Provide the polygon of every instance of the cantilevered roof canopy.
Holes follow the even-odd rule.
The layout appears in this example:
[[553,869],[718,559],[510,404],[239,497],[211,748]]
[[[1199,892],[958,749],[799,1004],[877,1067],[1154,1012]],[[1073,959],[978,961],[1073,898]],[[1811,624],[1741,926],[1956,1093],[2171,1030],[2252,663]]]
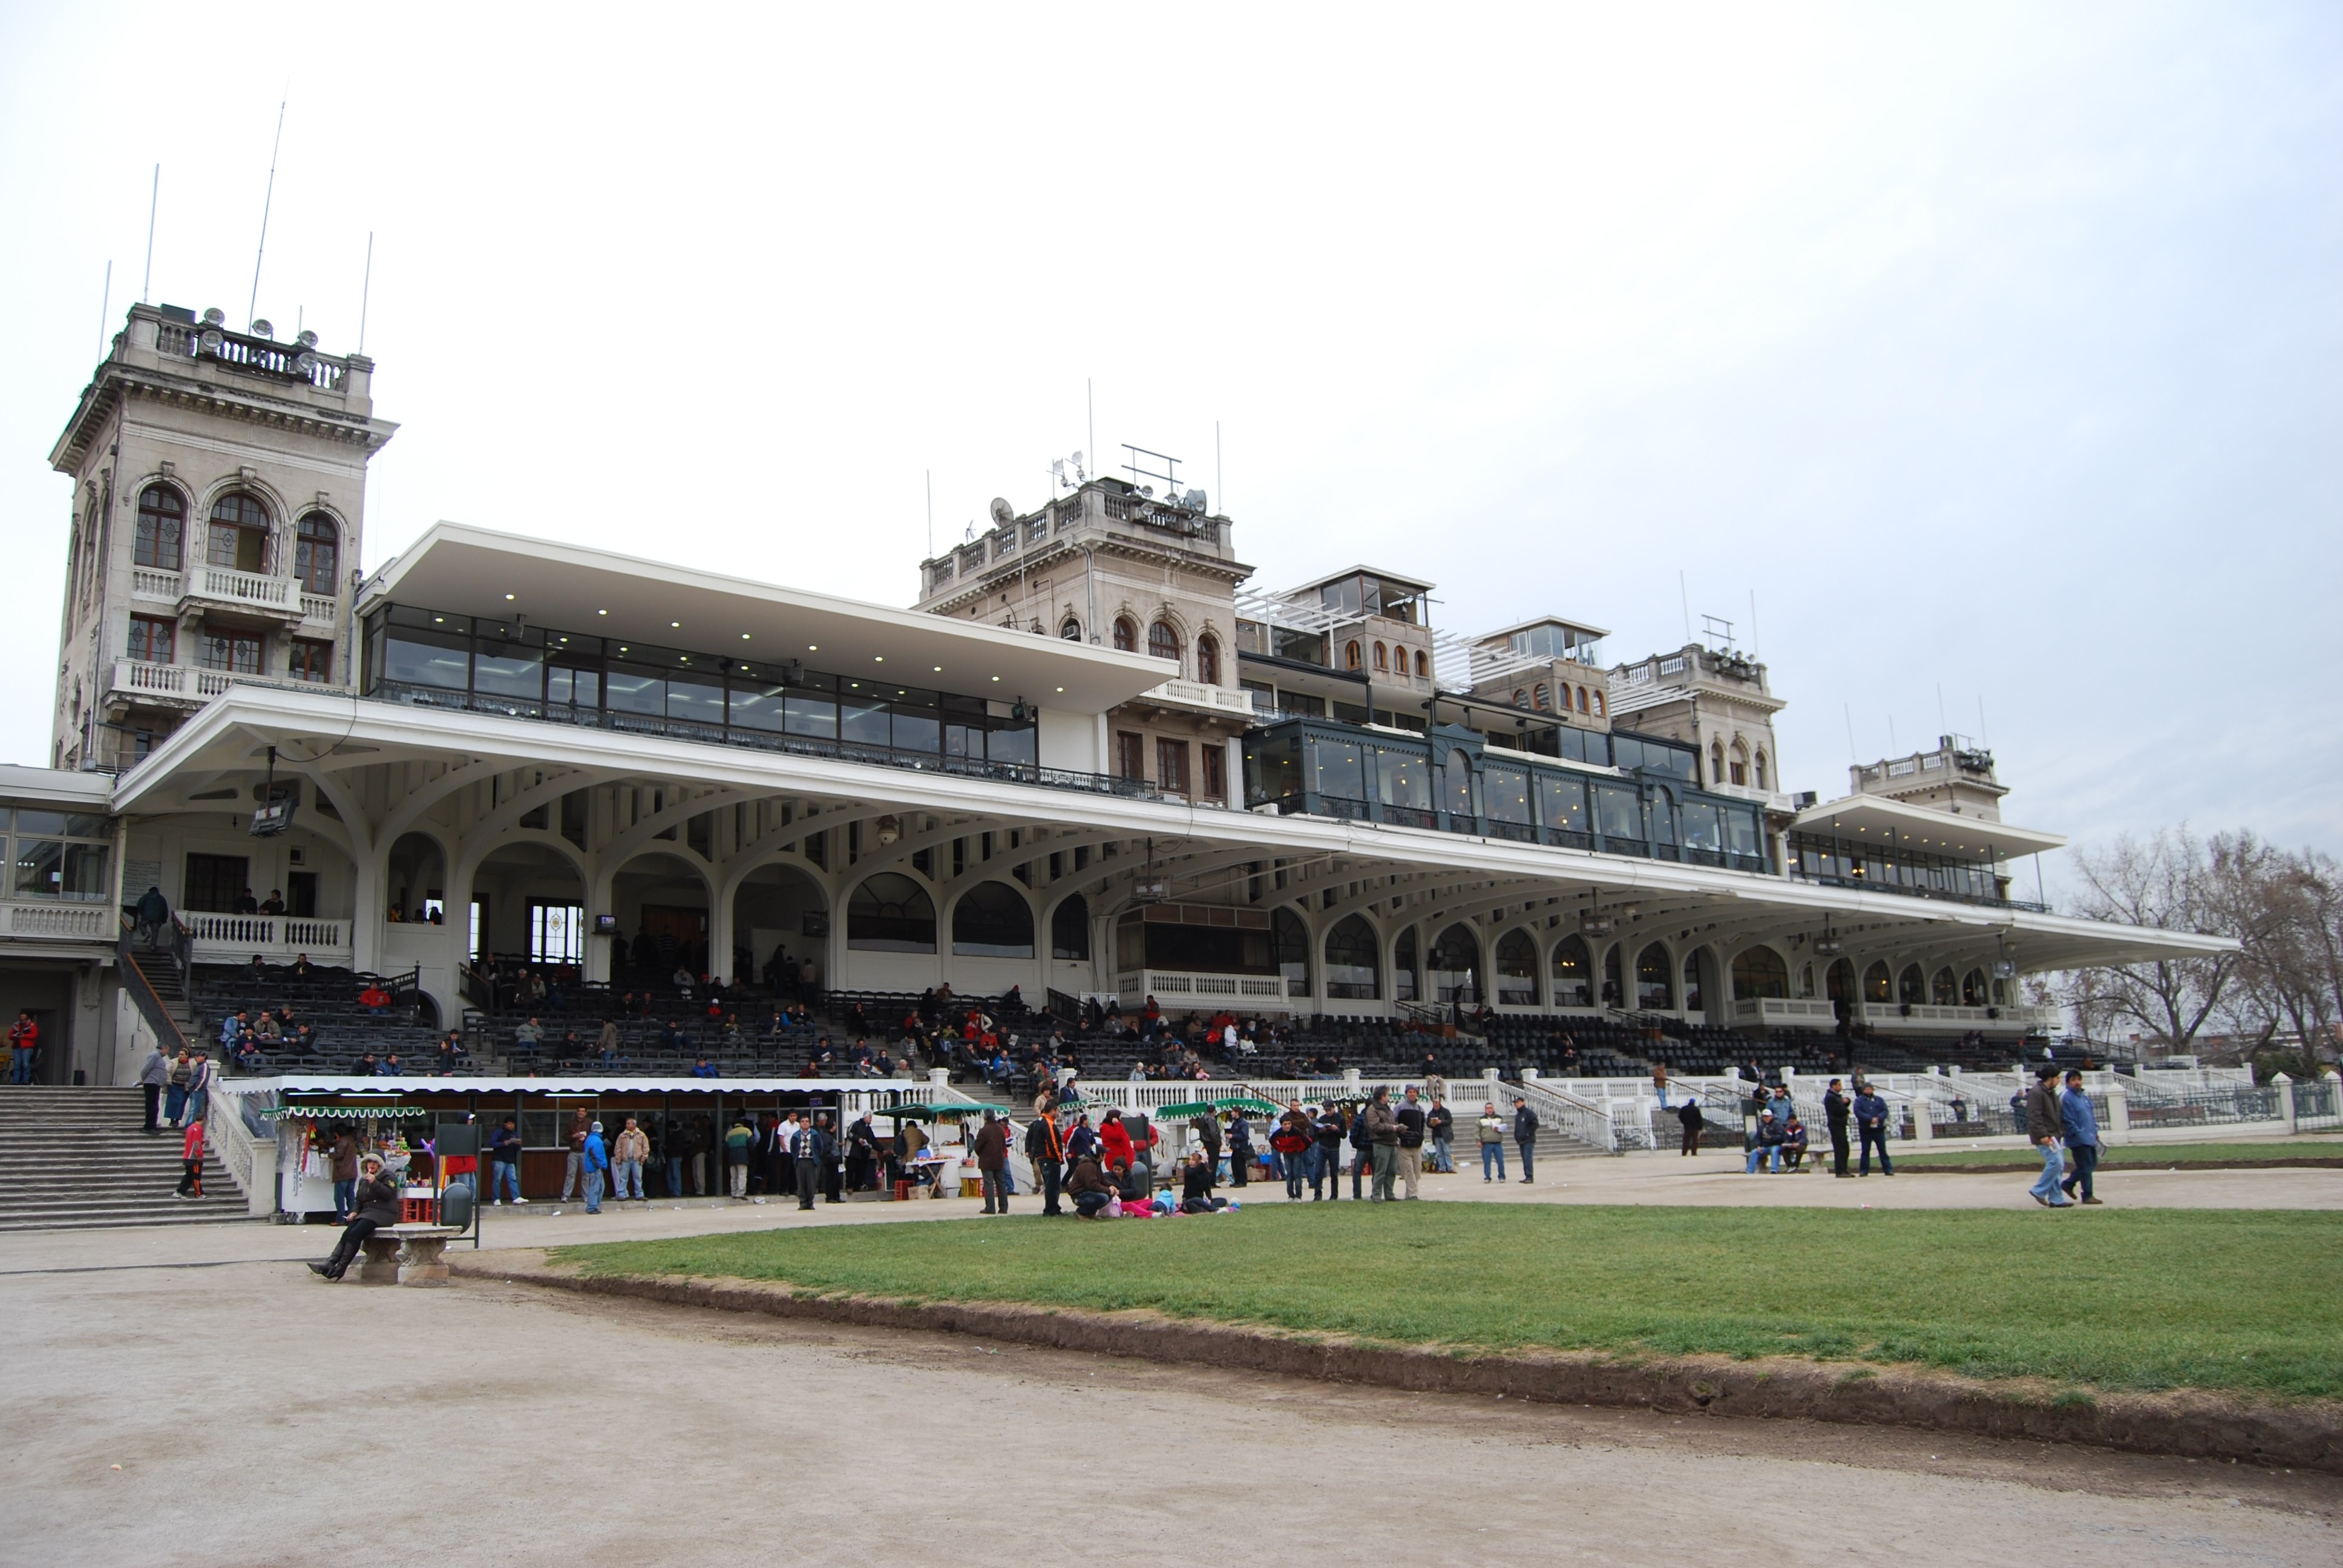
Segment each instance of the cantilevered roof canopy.
[[766,662],[801,661],[810,668],[848,674],[872,673],[913,685],[1089,713],[1102,711],[1179,676],[1172,661],[1001,628],[750,581],[709,571],[442,521],[368,585],[368,604],[380,598],[417,607],[502,619],[525,614],[530,625]]
[[1815,835],[1833,834],[1855,843],[1885,844],[1931,854],[1972,860],[2004,859],[2062,847],[2068,841],[2064,836],[2020,828],[2011,824],[1910,805],[1884,797],[1855,795],[1806,808],[1794,820],[1792,829]]

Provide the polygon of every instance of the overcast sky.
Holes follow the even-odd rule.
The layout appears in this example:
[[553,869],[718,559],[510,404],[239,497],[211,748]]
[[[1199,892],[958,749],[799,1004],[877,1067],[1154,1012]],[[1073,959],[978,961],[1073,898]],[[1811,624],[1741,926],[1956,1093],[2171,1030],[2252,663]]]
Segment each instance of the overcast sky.
[[1471,632],[1553,610],[1612,628],[1618,658],[1679,645],[1689,611],[1727,618],[1772,668],[1787,787],[1844,793],[1847,767],[1954,730],[1990,741],[2016,820],[2091,842],[2185,820],[2343,849],[2343,699],[2335,664],[2343,557],[2343,10],[2332,5],[2100,5],[1425,9],[802,8],[699,23],[686,6],[503,21],[493,9],[0,6],[0,275],[16,327],[0,398],[0,520],[14,594],[1,760],[45,761],[70,490],[45,460],[100,349],[102,277],[113,262],[111,329],[140,288],[153,166],[163,164],[150,297],[245,319],[279,96],[289,95],[257,313],[355,348],[368,232],[377,411],[404,427],[373,467],[365,565],[369,569],[447,518],[901,604],[913,598],[932,469],[936,540],[955,539],[993,495],[1039,504],[1051,457],[1131,442],[1182,457],[1272,588],[1363,558],[1439,581],[1438,624]]

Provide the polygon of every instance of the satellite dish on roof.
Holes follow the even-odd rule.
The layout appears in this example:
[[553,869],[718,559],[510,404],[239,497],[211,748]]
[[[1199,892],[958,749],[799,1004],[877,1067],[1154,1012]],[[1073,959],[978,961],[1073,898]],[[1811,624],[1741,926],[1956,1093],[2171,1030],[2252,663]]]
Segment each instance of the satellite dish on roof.
[[990,501],[990,513],[996,525],[1006,526],[1013,520],[1015,514],[1013,507],[1006,498],[996,497]]

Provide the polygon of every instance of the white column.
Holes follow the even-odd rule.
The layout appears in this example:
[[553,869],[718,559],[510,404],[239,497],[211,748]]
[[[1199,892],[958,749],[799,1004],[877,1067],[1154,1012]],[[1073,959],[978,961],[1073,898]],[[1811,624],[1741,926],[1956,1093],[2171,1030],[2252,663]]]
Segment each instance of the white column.
[[2272,1083],[2279,1091],[2279,1107],[2286,1134],[2291,1136],[2298,1132],[2298,1116],[2294,1081],[2289,1075],[2280,1072],[2274,1077]]
[[2129,1127],[2128,1121],[2127,1094],[2120,1086],[2111,1086],[2107,1093],[2109,1111],[2107,1127],[2105,1131],[2110,1141],[2118,1142],[2127,1141]]

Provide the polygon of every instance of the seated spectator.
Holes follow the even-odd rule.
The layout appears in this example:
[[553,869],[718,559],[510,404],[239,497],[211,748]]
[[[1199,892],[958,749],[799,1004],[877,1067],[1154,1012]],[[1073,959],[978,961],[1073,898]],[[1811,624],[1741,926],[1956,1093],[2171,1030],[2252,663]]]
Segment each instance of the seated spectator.
[[377,1070],[378,1075],[395,1077],[403,1075],[403,1067],[397,1053],[394,1050],[386,1057]]
[[535,1055],[540,1047],[544,1031],[537,1017],[532,1016],[514,1030],[514,1045],[517,1052],[527,1055]]
[[371,1015],[381,1016],[387,1012],[393,999],[377,981],[369,980],[357,997],[358,1004]]
[[718,1068],[703,1054],[697,1060],[690,1072],[690,1076],[697,1079],[714,1079],[720,1076]]
[[281,890],[273,890],[267,899],[261,903],[258,912],[264,915],[274,916],[283,916],[287,910]]
[[304,1057],[315,1054],[317,1049],[317,1036],[313,1027],[305,1022],[295,1026],[291,1031],[284,1037],[284,1048],[287,1053]]
[[247,1012],[239,1009],[236,1012],[223,1017],[216,1042],[224,1048],[232,1048],[240,1035],[249,1032],[250,1025]]
[[[231,913],[240,915],[254,915],[259,912],[258,903],[251,889],[246,886],[232,901]],[[256,954],[254,960],[256,967],[260,961]]]
[[1781,1171],[1785,1127],[1769,1106],[1760,1112],[1755,1137],[1749,1150],[1744,1173],[1758,1173],[1760,1165],[1771,1158],[1770,1173],[1777,1173]]
[[1091,1219],[1120,1217],[1120,1201],[1117,1190],[1105,1175],[1095,1150],[1090,1150],[1075,1160],[1071,1176],[1066,1180],[1064,1190],[1073,1200],[1077,1212],[1081,1217]]
[[306,980],[312,977],[314,967],[306,953],[298,953],[289,970],[287,978],[296,980]]
[[352,1068],[352,1075],[364,1077],[380,1075],[381,1065],[373,1052],[369,1050],[363,1053]]
[[1807,1130],[1800,1118],[1792,1111],[1785,1129],[1783,1150],[1788,1169],[1794,1171],[1801,1169],[1809,1143]]
[[679,1053],[688,1049],[689,1044],[689,1037],[682,1031],[677,1020],[669,1019],[657,1036],[658,1049],[663,1052]]
[[452,1076],[466,1056],[460,1034],[451,1030],[440,1042],[437,1051],[437,1074],[443,1077]]
[[1225,1200],[1216,1200],[1212,1196],[1216,1179],[1216,1170],[1203,1149],[1191,1149],[1182,1175],[1182,1191],[1180,1208],[1182,1212],[1192,1214],[1210,1212],[1216,1208],[1225,1206]]

